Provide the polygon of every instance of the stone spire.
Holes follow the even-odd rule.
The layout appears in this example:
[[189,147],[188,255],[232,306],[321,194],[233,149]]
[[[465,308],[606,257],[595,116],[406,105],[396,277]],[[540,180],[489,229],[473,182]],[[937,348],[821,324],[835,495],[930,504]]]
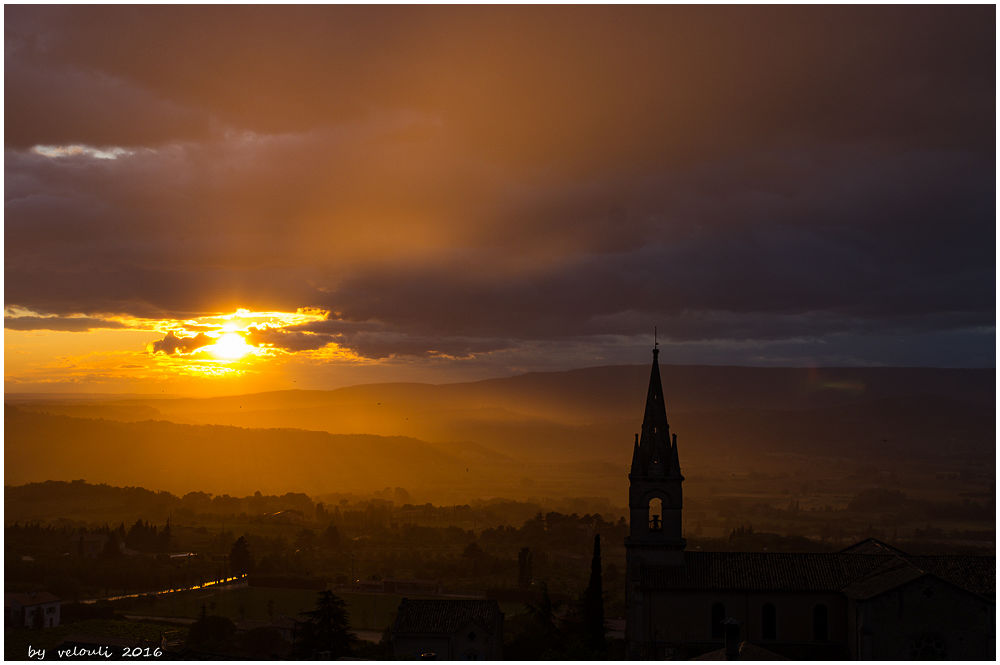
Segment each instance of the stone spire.
[[676,441],[671,440],[667,418],[664,398],[658,363],[658,348],[653,347],[653,359],[647,395],[644,416],[637,446],[633,453],[632,474],[660,477],[679,474],[676,449]]

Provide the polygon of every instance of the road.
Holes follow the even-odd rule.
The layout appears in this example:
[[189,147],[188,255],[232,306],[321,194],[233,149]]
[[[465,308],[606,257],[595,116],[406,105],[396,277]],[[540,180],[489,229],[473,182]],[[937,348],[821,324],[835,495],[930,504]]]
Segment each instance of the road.
[[143,592],[89,599],[78,601],[82,604],[92,604],[102,601],[112,601],[150,596],[156,596],[179,592],[195,590],[215,586],[229,590],[247,586],[246,575],[241,576],[226,578],[222,580],[210,581],[188,587]]

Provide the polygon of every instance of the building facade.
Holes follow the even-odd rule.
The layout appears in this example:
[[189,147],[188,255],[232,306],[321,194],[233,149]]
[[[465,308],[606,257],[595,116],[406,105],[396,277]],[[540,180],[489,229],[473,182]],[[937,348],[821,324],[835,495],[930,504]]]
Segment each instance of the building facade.
[[626,542],[626,658],[631,659],[690,658],[722,649],[728,633],[738,630],[740,642],[792,659],[902,659],[937,658],[972,660],[995,659],[995,557],[959,556],[913,556],[872,539],[835,553],[760,553],[687,551],[682,528],[682,482],[676,434],[670,433],[655,347],[641,431],[635,436],[629,480],[630,527]]
[[60,626],[61,602],[57,596],[45,591],[12,593],[5,593],[5,626],[12,626],[30,628],[51,628]]

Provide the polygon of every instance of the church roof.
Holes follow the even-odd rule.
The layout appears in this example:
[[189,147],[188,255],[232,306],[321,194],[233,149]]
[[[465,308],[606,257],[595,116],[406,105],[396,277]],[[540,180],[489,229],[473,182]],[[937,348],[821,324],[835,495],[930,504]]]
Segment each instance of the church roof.
[[754,591],[840,591],[852,581],[872,573],[889,560],[888,556],[815,553],[684,552],[685,566],[650,566],[644,568],[642,582],[650,588],[673,589],[718,589]]
[[883,593],[925,576],[925,572],[901,559],[889,562],[871,574],[848,585],[842,590],[848,597],[858,599],[866,599],[875,597]]
[[916,556],[906,555],[907,559],[911,564],[920,568],[928,573],[975,594],[995,597],[996,557],[986,556],[973,556],[969,555],[959,556],[948,555]]
[[498,618],[502,617],[497,600],[465,599],[411,599],[403,598],[392,627],[393,634],[408,633],[430,633],[453,634],[471,623],[475,623],[485,629],[492,630]]
[[869,537],[840,551],[844,553],[867,554],[891,554],[903,556],[907,556],[905,552],[883,542],[875,538]]
[[753,553],[731,552],[685,552],[684,566],[647,566],[643,568],[641,581],[645,588],[671,590],[720,590],[792,592],[844,592],[854,597],[871,597],[929,573],[973,594],[992,597],[995,589],[995,557],[945,556],[930,557],[890,554],[861,554],[844,551],[833,553]]

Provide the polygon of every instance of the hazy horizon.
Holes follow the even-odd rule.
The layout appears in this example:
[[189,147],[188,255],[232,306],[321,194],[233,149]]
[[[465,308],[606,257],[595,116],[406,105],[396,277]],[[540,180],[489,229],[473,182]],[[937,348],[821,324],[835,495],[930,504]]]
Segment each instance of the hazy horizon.
[[[164,399],[177,399],[232,397],[272,392],[301,391],[333,391],[360,386],[407,383],[436,386],[497,380],[536,374],[558,374],[598,369],[626,367],[647,367],[645,363],[628,363],[622,364],[591,365],[544,370],[533,370],[469,378],[459,378],[437,382],[429,380],[423,381],[407,381],[375,380],[352,383],[331,384],[327,386],[303,387],[293,386],[243,392],[226,392],[206,394],[202,392],[182,393],[140,392],[107,392],[91,390],[81,387],[77,390],[57,390],[17,391],[5,390],[4,397],[27,399],[35,397],[48,399],[92,397],[96,398],[133,397]],[[995,370],[995,366],[903,365],[870,364],[866,365],[819,365],[712,363],[660,363],[666,372],[672,367],[682,368],[703,367],[759,369],[843,370],[858,369],[892,369]]]

